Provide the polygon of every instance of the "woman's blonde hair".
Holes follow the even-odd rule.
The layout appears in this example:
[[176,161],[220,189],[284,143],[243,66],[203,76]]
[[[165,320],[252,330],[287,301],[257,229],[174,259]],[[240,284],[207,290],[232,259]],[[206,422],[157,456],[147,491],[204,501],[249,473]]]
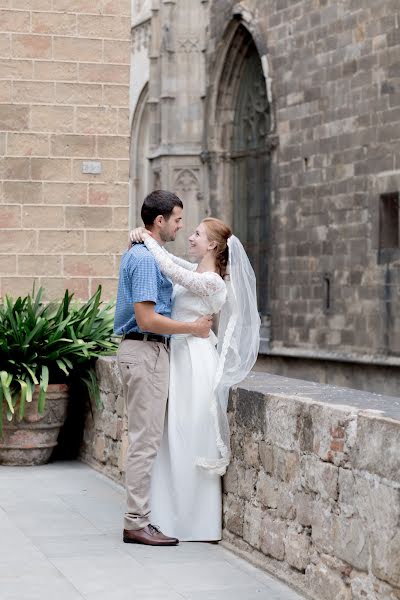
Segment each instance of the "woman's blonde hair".
[[216,242],[217,245],[215,249],[216,261],[216,268],[223,279],[226,275],[227,267],[229,255],[228,240],[232,233],[232,232],[229,226],[219,219],[210,217],[208,217],[202,220],[202,222],[206,226],[207,236],[210,242]]

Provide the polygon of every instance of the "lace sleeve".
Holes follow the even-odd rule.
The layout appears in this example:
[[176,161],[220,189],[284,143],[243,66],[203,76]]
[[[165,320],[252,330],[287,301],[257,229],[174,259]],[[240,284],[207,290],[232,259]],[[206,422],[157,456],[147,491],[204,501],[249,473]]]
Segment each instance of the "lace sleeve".
[[178,257],[164,249],[163,249],[166,255],[176,264],[183,268],[188,270],[193,271],[197,268],[197,263],[193,263],[182,258]]
[[162,272],[171,279],[173,283],[179,284],[199,296],[211,296],[225,289],[225,283],[218,274],[209,272],[203,273],[199,273],[186,269],[175,263],[158,243],[150,237],[147,237],[144,243],[153,255],[159,265]]

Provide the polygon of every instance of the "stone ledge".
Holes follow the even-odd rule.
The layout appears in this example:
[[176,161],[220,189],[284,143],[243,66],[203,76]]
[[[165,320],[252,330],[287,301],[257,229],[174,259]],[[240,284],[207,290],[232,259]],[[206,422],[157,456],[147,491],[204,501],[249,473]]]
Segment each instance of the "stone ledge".
[[224,480],[224,540],[259,564],[265,555],[265,568],[318,599],[398,599],[400,593],[400,398],[391,397],[260,373],[253,373],[232,391],[229,412],[231,426],[232,460]]

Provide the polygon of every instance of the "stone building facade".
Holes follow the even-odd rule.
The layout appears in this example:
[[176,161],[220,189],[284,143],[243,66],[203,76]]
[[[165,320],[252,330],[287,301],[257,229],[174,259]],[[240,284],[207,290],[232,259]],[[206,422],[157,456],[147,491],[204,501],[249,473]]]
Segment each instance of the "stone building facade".
[[130,42],[131,0],[0,0],[0,296],[24,294],[32,290],[33,283],[45,286],[47,297],[59,298],[67,287],[81,298],[87,298],[101,282],[108,296],[114,296],[120,255],[126,245],[128,221],[129,123]]
[[[228,220],[245,244],[256,271],[259,285],[259,305],[263,323],[260,367],[285,373],[294,369],[298,377],[313,369],[321,380],[362,387],[396,394],[400,350],[399,289],[400,91],[400,14],[397,0],[342,0],[247,0],[238,3],[233,0],[136,0],[133,12],[131,106],[132,118],[131,169],[131,224],[137,222],[141,200],[148,189],[161,187],[175,190],[185,202],[186,235],[203,215],[210,214]],[[185,253],[184,234],[177,245],[177,252]]]

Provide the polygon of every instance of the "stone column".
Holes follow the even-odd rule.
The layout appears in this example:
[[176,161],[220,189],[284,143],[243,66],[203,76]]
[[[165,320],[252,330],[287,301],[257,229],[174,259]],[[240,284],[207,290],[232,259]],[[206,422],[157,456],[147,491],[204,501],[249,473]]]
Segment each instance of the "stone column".
[[175,244],[174,251],[182,255],[187,251],[187,236],[206,214],[203,166],[201,156],[204,115],[205,73],[204,53],[207,13],[207,3],[194,3],[189,0],[164,0],[153,3],[152,34],[152,46],[150,56],[151,149],[150,158],[154,175],[153,186],[174,190],[185,203],[184,229]]

